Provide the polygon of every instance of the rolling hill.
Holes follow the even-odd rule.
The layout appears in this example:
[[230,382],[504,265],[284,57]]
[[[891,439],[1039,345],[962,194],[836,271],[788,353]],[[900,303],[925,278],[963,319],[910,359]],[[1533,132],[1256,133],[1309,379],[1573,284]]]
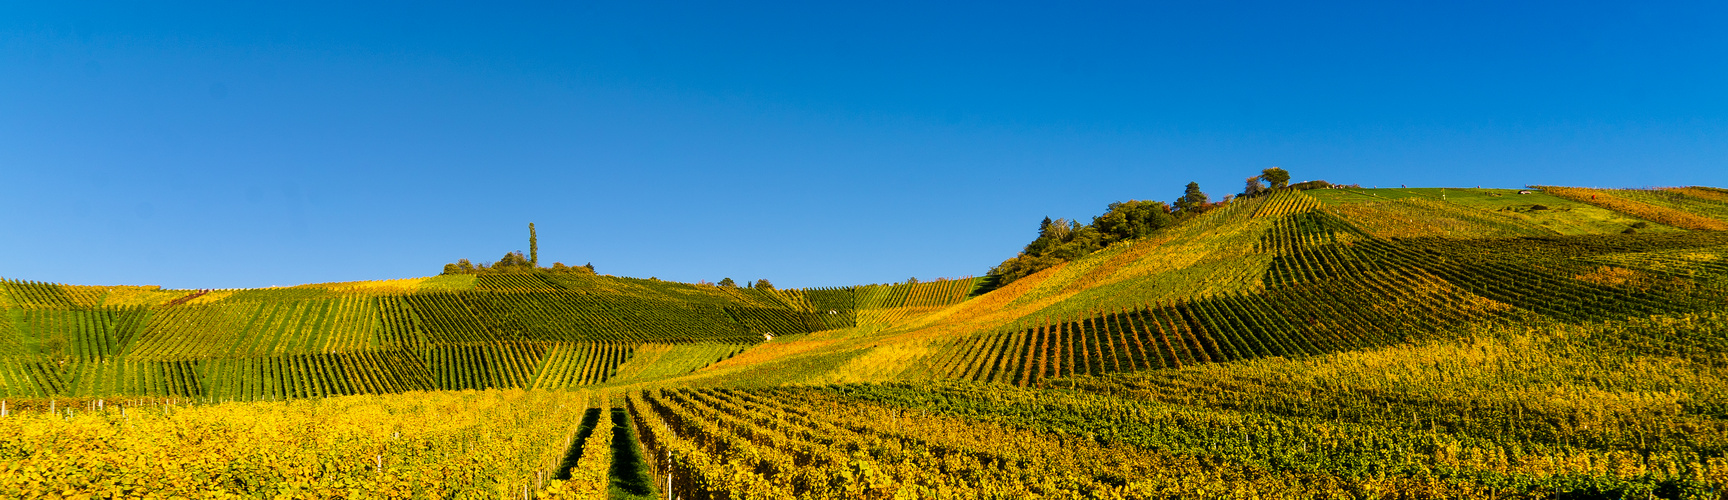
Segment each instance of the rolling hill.
[[[579,456],[587,436],[601,436],[630,469],[587,481],[612,481],[614,495],[646,495],[667,487],[687,498],[886,497],[1426,497],[1718,498],[1728,485],[1728,211],[1728,191],[1699,187],[1635,190],[1546,187],[1538,189],[1285,189],[1221,206],[1138,240],[1123,242],[995,288],[980,278],[798,290],[721,287],[604,276],[470,275],[243,290],[173,290],[0,281],[0,394],[36,406],[43,399],[175,398],[204,404],[350,395],[414,395],[443,390],[579,390],[590,416],[561,445]],[[575,480],[531,485],[547,497],[584,489]],[[658,486],[617,486],[639,473]],[[602,410],[618,419],[618,429],[596,423]]]

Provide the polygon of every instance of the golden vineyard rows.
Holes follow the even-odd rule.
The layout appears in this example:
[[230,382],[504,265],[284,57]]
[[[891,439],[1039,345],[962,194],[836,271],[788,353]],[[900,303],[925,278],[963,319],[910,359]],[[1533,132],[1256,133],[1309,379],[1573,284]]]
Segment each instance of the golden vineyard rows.
[[1323,206],[1321,201],[1298,190],[1284,189],[1273,192],[1259,207],[1252,217],[1278,217],[1315,210]]
[[414,497],[435,498],[518,498],[542,489],[575,492],[604,491],[604,483],[591,464],[570,483],[551,479],[592,399],[586,392],[504,390],[481,392],[431,392],[378,396],[352,396],[290,401],[179,406],[120,401],[47,411],[12,411],[0,420],[0,494],[10,498],[102,497],[215,498],[239,497],[322,498]]
[[1686,229],[1719,231],[1728,230],[1728,222],[1620,197],[1607,190],[1551,186],[1542,186],[1543,191],[1559,197],[1593,205],[1667,225]]

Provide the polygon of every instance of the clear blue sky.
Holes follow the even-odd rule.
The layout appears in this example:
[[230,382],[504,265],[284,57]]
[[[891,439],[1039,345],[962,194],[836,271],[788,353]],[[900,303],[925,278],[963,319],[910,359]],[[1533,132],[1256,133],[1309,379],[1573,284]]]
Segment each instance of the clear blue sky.
[[526,223],[538,223],[542,261],[591,262],[603,273],[684,281],[768,278],[781,287],[829,286],[981,274],[1029,241],[1043,216],[1089,219],[1114,200],[1176,198],[1189,180],[1220,198],[1262,168],[1280,165],[1298,178],[1373,185],[1514,187],[1534,183],[1614,187],[1728,183],[1728,10],[1723,3],[1458,2],[1258,3],[913,2],[661,3],[636,1],[563,7],[496,4],[279,2],[284,5],[7,2],[0,11],[0,277],[81,284],[154,284],[177,288],[242,287],[424,276],[459,258],[490,261],[526,246]]

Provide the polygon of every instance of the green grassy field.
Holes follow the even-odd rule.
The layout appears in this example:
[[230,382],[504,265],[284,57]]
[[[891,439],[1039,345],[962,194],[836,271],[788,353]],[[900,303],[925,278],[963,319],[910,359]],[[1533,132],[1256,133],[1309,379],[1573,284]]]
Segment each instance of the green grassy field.
[[[0,491],[10,496],[128,496],[156,490],[191,496],[426,496],[581,498],[1580,498],[1723,498],[1728,477],[1728,232],[1659,225],[1644,215],[1695,228],[1725,220],[1728,196],[1709,189],[1576,191],[1565,197],[1513,190],[1420,188],[1283,191],[1234,203],[979,294],[980,279],[798,290],[740,289],[605,276],[466,275],[248,290],[170,290],[0,281],[0,428]],[[222,451],[248,439],[281,442],[292,453]],[[323,465],[318,473],[278,462],[285,458]],[[126,461],[133,456],[160,457],[149,468]]]

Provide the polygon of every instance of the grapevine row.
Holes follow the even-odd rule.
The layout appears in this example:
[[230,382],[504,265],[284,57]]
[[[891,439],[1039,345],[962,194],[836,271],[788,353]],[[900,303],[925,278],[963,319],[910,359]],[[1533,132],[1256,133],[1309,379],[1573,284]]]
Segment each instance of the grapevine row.
[[1074,320],[1053,320],[1033,327],[974,335],[959,340],[931,365],[933,376],[1020,385],[1035,385],[1048,378],[1153,369],[1272,356],[1297,357],[1367,347],[1382,346],[1470,325],[1511,320],[1517,313],[1475,297],[1435,277],[1410,270],[1358,273],[1329,281],[1287,286],[1255,294],[1227,293],[1195,300],[1175,301],[1128,310],[1102,311]]
[[1275,191],[1264,200],[1257,208],[1252,216],[1256,218],[1263,217],[1278,217],[1311,211],[1319,208],[1322,204],[1321,200],[1294,189],[1281,189]]
[[1541,186],[1544,192],[1562,198],[1596,206],[1654,222],[1685,229],[1721,231],[1728,230],[1728,222],[1696,215],[1686,212],[1620,197],[1607,190],[1551,186]]

